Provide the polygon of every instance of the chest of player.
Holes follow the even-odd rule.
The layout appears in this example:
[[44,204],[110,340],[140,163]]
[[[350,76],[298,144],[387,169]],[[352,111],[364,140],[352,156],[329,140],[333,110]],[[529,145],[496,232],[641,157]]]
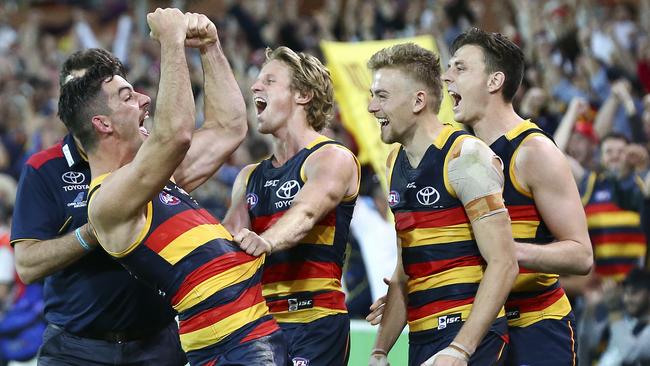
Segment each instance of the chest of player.
[[187,210],[199,210],[200,208],[196,200],[188,193],[180,187],[169,181],[158,194],[152,199],[153,215],[153,223],[155,224],[161,220],[164,220]]
[[305,158],[290,161],[281,167],[276,168],[271,165],[270,161],[265,161],[258,166],[251,175],[247,186],[246,197],[249,214],[253,217],[266,216],[285,211],[290,208],[294,200],[304,185],[300,170]]
[[446,154],[432,145],[416,168],[412,167],[405,153],[401,150],[392,168],[390,189],[388,199],[389,206],[394,213],[402,211],[440,211],[460,206],[461,202],[449,193],[445,183],[444,165]]

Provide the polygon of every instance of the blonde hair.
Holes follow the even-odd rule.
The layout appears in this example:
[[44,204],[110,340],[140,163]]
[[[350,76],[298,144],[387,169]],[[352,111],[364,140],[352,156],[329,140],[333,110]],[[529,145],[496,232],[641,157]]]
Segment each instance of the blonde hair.
[[266,49],[266,63],[273,60],[277,60],[282,62],[290,68],[291,72],[291,81],[290,85],[291,89],[305,95],[311,95],[311,99],[305,106],[307,117],[307,121],[314,130],[320,131],[328,125],[333,116],[333,87],[329,71],[316,57],[300,52],[296,52],[287,47],[282,46],[273,50],[269,48]]
[[373,71],[383,68],[396,68],[408,76],[411,80],[422,83],[433,96],[433,103],[430,104],[434,112],[438,114],[442,100],[442,91],[441,70],[439,56],[430,51],[419,46],[413,43],[403,43],[388,47],[383,49],[375,53],[368,62],[368,68]]

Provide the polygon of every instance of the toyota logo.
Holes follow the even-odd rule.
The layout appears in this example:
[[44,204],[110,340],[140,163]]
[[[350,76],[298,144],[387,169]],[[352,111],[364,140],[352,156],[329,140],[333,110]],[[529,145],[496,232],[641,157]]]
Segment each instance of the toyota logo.
[[276,192],[276,197],[283,199],[290,199],[294,197],[300,190],[300,186],[298,181],[294,180],[290,180],[282,184]]
[[70,184],[75,184],[75,185],[83,183],[85,180],[85,176],[84,174],[80,172],[68,171],[62,175],[62,179],[65,183]]
[[419,203],[426,206],[435,204],[439,200],[440,196],[439,192],[434,188],[430,186],[427,186],[418,191],[416,196]]

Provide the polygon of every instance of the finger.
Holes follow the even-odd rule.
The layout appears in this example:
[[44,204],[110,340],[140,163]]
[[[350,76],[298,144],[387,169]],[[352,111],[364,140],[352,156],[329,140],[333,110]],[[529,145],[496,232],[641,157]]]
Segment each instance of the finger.
[[373,319],[369,321],[370,324],[374,326],[378,325],[380,324],[383,317],[383,316],[381,313],[380,315]]
[[383,280],[386,285],[390,285],[390,278],[388,277],[384,277]]
[[382,306],[386,303],[386,295],[384,295],[376,300],[370,307],[370,310],[373,311]]
[[196,37],[198,34],[198,18],[196,14],[192,13],[188,13],[188,30],[187,34],[191,37]]
[[249,231],[248,229],[244,228],[243,228],[235,235],[234,239],[236,242],[240,242],[248,235]]

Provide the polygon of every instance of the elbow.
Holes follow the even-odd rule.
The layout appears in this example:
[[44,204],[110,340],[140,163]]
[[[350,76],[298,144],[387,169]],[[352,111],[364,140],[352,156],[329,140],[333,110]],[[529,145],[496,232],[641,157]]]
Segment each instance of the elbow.
[[232,133],[237,139],[238,144],[241,144],[247,136],[248,128],[248,124],[247,119],[245,114],[237,117],[234,122],[231,128]]
[[36,275],[36,273],[29,268],[22,265],[17,261],[16,260],[15,266],[17,275],[23,283],[27,285],[32,284],[40,280],[41,278]]
[[581,258],[578,264],[578,266],[576,266],[576,273],[574,274],[581,275],[587,275],[591,272],[593,265],[593,256],[590,252],[589,255],[586,255]]

